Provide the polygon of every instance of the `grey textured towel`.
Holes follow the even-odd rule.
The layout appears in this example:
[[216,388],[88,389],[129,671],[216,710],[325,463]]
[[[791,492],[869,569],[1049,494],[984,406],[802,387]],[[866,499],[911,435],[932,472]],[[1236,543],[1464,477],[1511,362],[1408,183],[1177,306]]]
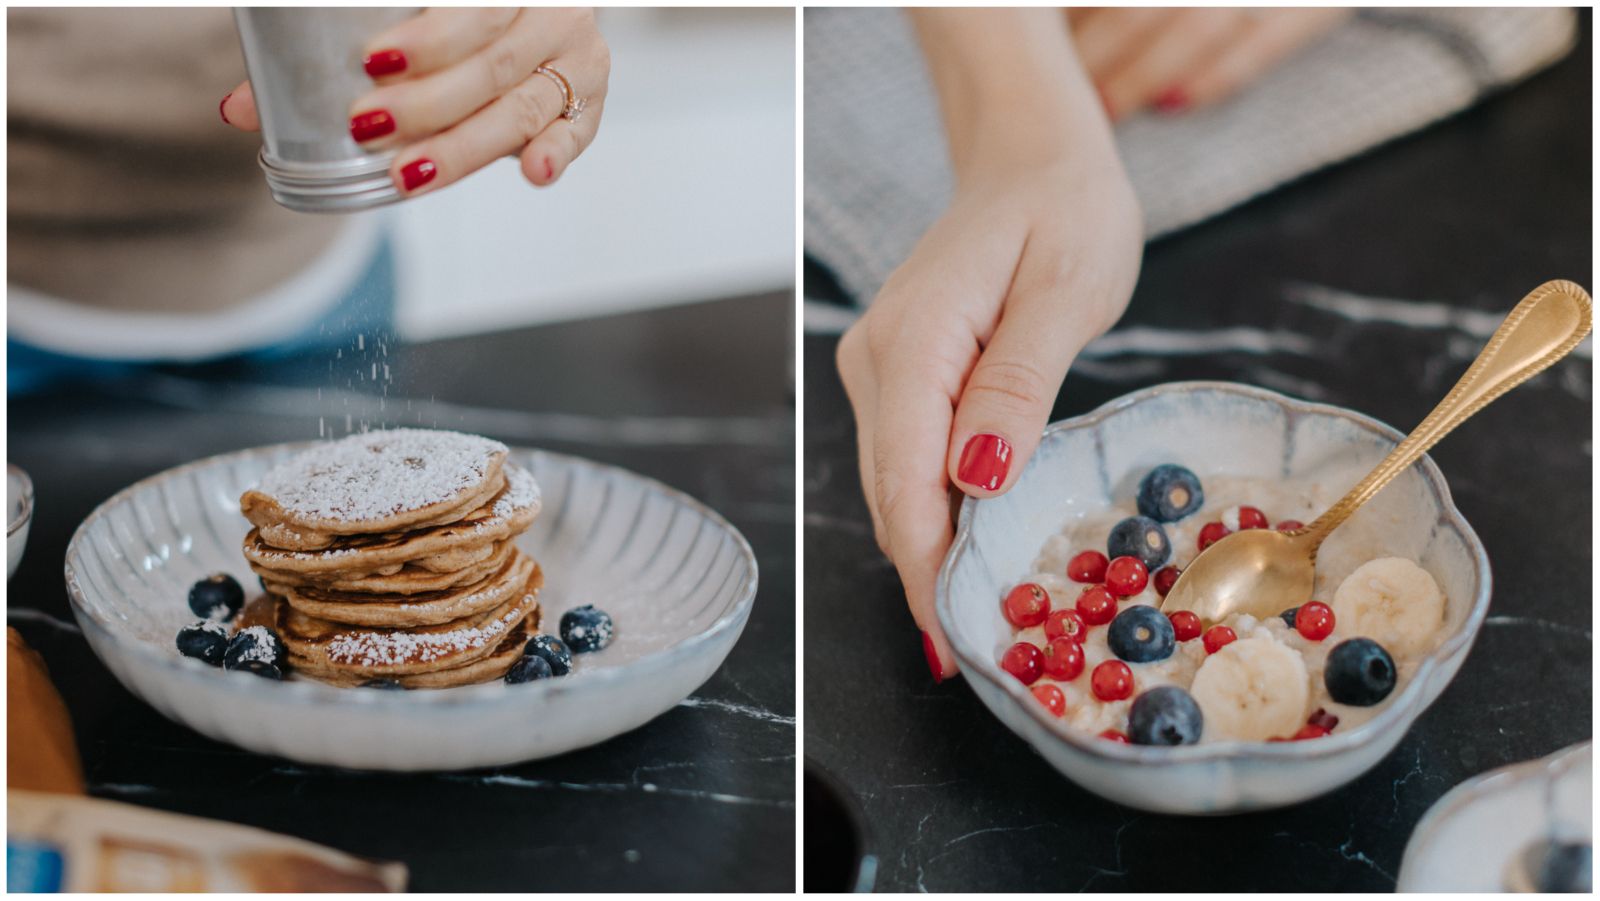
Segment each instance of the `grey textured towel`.
[[[1118,146],[1144,210],[1147,232],[1151,238],[1197,222],[1302,175],[1336,162],[1461,110],[1491,90],[1519,80],[1565,55],[1575,41],[1576,13],[1560,8],[1368,9],[1225,103],[1183,116],[1138,116],[1117,126]],[[901,11],[894,9],[812,9],[805,13],[805,247],[862,303],[871,298],[947,204],[952,182],[939,112],[918,46]]]

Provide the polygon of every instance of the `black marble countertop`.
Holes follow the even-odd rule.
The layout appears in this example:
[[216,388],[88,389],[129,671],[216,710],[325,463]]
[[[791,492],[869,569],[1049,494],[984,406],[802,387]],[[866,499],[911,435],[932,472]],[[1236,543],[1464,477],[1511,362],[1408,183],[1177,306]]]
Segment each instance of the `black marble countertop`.
[[[1070,783],[986,710],[963,680],[933,685],[894,570],[876,550],[857,480],[853,423],[832,362],[836,338],[814,334],[804,342],[805,753],[856,793],[872,833],[880,890],[1380,891],[1393,889],[1405,843],[1422,813],[1449,789],[1473,774],[1554,751],[1592,736],[1592,358],[1587,347],[1456,430],[1432,454],[1491,556],[1495,581],[1491,615],[1455,681],[1389,756],[1356,782],[1322,798],[1274,812],[1208,819],[1153,815],[1114,805]],[[1587,41],[1555,68],[1471,111],[1151,246],[1121,334],[1080,358],[1059,393],[1054,417],[1077,415],[1141,386],[1184,379],[1231,379],[1352,408],[1408,430],[1442,397],[1507,309],[1538,283],[1561,276],[1592,288],[1590,47]],[[807,296],[827,296],[824,273],[810,271]],[[1163,335],[1204,335],[1185,353]]]
[[[59,391],[9,403],[8,459],[29,471],[35,483],[39,508],[22,566],[10,584],[8,620],[43,655],[72,715],[90,789],[97,796],[272,829],[364,856],[405,862],[416,891],[703,890],[790,891],[794,884],[794,414],[787,367],[792,296],[785,292],[389,348],[391,380],[380,412],[376,385],[358,377],[373,352],[346,353],[332,369],[325,353],[261,366],[222,366],[160,375],[131,384]],[[750,541],[760,562],[760,592],[742,637],[721,669],[685,703],[639,729],[591,748],[524,765],[464,773],[395,775],[310,767],[239,750],[172,723],[126,691],[97,660],[71,622],[61,565],[70,533],[97,503],[139,478],[203,456],[261,444],[317,438],[320,415],[335,435],[351,409],[375,422],[424,424],[480,432],[513,444],[540,446],[620,465],[689,492],[729,518]]]

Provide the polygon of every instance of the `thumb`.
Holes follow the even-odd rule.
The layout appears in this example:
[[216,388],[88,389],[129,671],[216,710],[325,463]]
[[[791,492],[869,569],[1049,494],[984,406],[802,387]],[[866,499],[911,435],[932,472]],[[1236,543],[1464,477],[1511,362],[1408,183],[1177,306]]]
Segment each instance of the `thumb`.
[[224,122],[242,131],[253,132],[260,130],[260,122],[250,83],[246,80],[222,98],[219,107],[219,113]]
[[1009,490],[1039,442],[1061,384],[1073,359],[1095,334],[1094,317],[1074,317],[1066,286],[1060,277],[1032,276],[1020,270],[994,333],[966,381],[954,415],[947,465],[952,482],[969,496],[991,497]]

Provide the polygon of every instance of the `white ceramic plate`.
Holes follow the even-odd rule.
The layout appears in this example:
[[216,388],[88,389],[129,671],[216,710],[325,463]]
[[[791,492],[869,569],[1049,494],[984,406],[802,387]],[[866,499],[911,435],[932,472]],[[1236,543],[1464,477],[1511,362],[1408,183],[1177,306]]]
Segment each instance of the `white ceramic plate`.
[[1489,609],[1490,567],[1480,541],[1453,505],[1444,478],[1426,456],[1394,481],[1328,539],[1328,550],[1355,538],[1417,561],[1432,574],[1448,597],[1444,639],[1382,710],[1365,724],[1313,741],[1270,743],[1219,742],[1170,748],[1119,744],[1068,729],[998,664],[999,654],[1013,641],[999,601],[1073,509],[1101,509],[1128,495],[1138,477],[1159,463],[1176,462],[1199,473],[1300,482],[1320,481],[1344,489],[1357,483],[1403,436],[1388,426],[1346,409],[1300,401],[1263,389],[1222,382],[1183,382],[1133,392],[1084,416],[1052,424],[1015,486],[1001,498],[964,501],[955,539],[937,581],[937,612],[967,678],[984,704],[1069,778],[1099,795],[1130,806],[1162,813],[1223,814],[1289,805],[1324,793],[1358,777],[1384,757],[1456,673]]
[[276,682],[212,667],[177,654],[176,631],[195,618],[185,602],[190,584],[212,572],[230,572],[251,594],[258,584],[239,551],[249,526],[238,510],[238,497],[268,469],[308,444],[265,447],[201,460],[140,481],[107,500],[80,525],[67,550],[66,579],[73,610],[93,649],[122,683],[165,715],[212,737],[256,751],[309,763],[401,771],[454,769],[498,765],[545,757],[597,743],[644,724],[692,694],[722,663],[748,620],[757,585],[757,564],[745,539],[725,520],[685,494],[621,469],[542,451],[513,448],[510,459],[532,471],[542,488],[543,511],[517,544],[542,565],[547,583],[540,596],[545,631],[554,631],[562,611],[591,602],[609,613],[618,626],[614,642],[602,652],[579,656],[572,675],[515,686],[495,683],[432,691],[341,689],[308,680]]
[[1585,742],[1540,759],[1511,765],[1476,776],[1451,790],[1432,806],[1415,829],[1404,853],[1396,890],[1406,892],[1499,892],[1507,890],[1507,874],[1515,857],[1533,842],[1554,836],[1563,841],[1592,841],[1592,744]]

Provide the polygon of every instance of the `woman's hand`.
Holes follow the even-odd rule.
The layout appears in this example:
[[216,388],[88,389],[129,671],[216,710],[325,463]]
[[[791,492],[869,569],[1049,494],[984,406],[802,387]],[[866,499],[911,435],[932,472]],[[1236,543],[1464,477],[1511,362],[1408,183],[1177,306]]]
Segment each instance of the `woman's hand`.
[[[389,172],[396,185],[409,194],[423,193],[454,182],[504,156],[519,155],[524,176],[538,187],[553,183],[592,142],[603,114],[611,60],[591,9],[554,8],[431,8],[375,36],[366,46],[365,66],[376,87],[351,105],[351,136],[369,149],[400,148]],[[224,120],[245,131],[258,130],[259,121],[248,81],[224,98],[220,109]],[[535,70],[543,66],[559,72],[586,106],[575,120],[562,117],[567,97],[556,79]]]
[[1211,104],[1229,96],[1296,51],[1346,20],[1352,14],[1349,8],[1177,8],[1125,7],[1117,8],[1075,8],[1068,11],[1075,43],[1084,65],[1099,90],[1108,115],[1115,120],[1152,107],[1162,112],[1174,113]]
[[972,152],[952,203],[838,346],[837,361],[856,419],[861,477],[879,546],[898,568],[935,679],[951,676],[957,666],[933,610],[935,576],[952,539],[950,485],[980,499],[1008,491],[1041,438],[1061,382],[1081,347],[1111,326],[1124,310],[1137,276],[1143,247],[1142,219],[1130,185],[1114,157],[1107,158],[1079,133],[1061,157],[1011,156],[1009,141]]

